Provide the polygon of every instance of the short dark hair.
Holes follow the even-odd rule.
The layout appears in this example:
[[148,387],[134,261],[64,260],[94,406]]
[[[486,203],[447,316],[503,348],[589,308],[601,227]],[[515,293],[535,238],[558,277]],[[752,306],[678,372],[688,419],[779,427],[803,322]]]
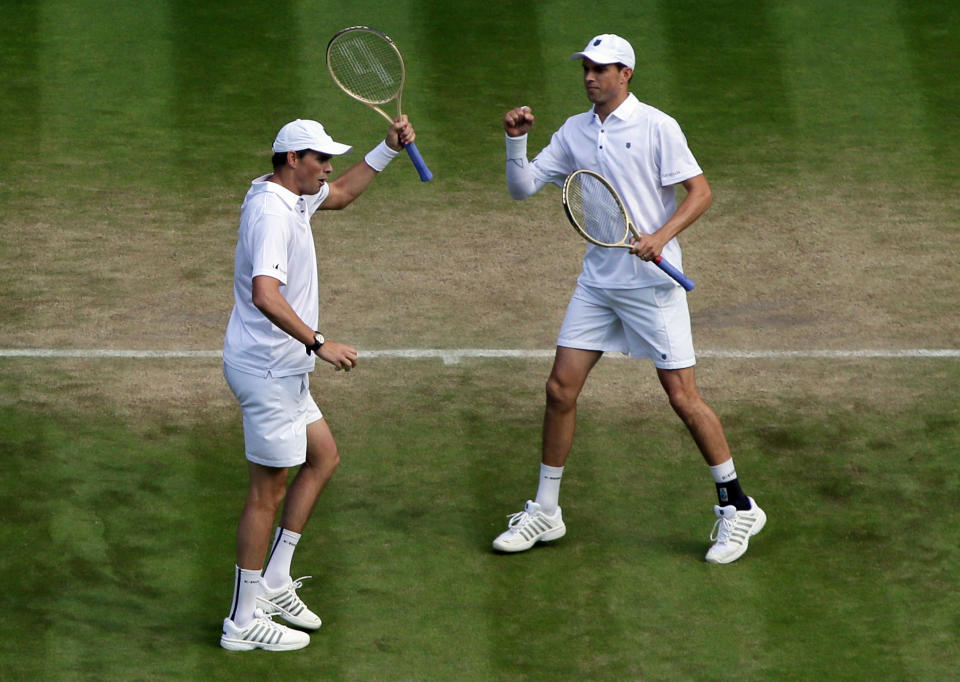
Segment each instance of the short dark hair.
[[[274,170],[276,170],[285,165],[287,161],[287,152],[275,152],[272,157],[272,163]],[[302,158],[309,151],[312,151],[308,149],[296,151],[298,158]]]

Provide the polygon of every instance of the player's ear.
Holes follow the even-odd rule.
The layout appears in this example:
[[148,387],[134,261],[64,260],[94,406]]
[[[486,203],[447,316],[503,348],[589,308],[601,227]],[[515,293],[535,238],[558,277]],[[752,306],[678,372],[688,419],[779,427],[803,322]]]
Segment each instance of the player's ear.
[[295,151],[287,151],[287,163],[290,167],[295,168],[297,164],[299,157],[298,153]]
[[625,81],[629,83],[632,77],[633,73],[633,69],[627,66],[623,66],[620,72]]

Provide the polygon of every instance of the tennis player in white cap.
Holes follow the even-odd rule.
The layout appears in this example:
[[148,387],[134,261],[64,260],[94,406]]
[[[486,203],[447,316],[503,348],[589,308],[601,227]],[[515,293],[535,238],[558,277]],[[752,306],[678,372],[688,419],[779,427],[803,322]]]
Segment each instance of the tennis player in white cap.
[[[536,498],[510,517],[509,527],[492,542],[496,550],[514,553],[563,536],[566,530],[558,500],[562,474],[574,437],[577,401],[587,377],[604,352],[613,351],[651,360],[672,407],[690,432],[713,476],[717,493],[716,518],[706,561],[724,564],[737,560],[747,550],[749,538],[761,530],[767,517],[754,500],[742,491],[720,420],[699,394],[694,375],[695,357],[685,291],[650,262],[660,256],[682,269],[682,257],[676,237],[711,205],[712,192],[675,119],[640,101],[628,90],[636,62],[631,43],[617,35],[605,34],[592,37],[583,50],[570,57],[582,61],[584,86],[592,109],[568,119],[531,163],[526,156],[527,135],[535,120],[529,107],[514,108],[504,116],[507,149],[506,178],[511,197],[522,200],[550,183],[560,186],[569,173],[584,168],[600,173],[618,190],[642,235],[629,250],[588,246],[579,277],[558,336],[555,361],[547,383],[540,476]],[[687,191],[684,200],[677,206],[675,186],[679,184]],[[643,498],[663,500],[667,495],[647,490]]]
[[[223,351],[225,378],[240,404],[250,487],[238,527],[233,599],[228,617],[223,620],[221,647],[232,650],[264,649],[274,651],[300,649],[310,642],[306,631],[320,628],[321,620],[296,594],[303,578],[293,580],[289,574],[294,551],[316,502],[339,462],[338,448],[327,423],[309,392],[309,376],[317,358],[347,371],[356,366],[358,355],[353,347],[325,339],[319,328],[319,295],[317,262],[310,219],[316,210],[342,209],[355,200],[406,144],[413,143],[416,134],[406,116],[400,116],[390,128],[384,141],[332,181],[332,159],[350,152],[352,147],[335,141],[318,121],[297,119],[280,128],[273,145],[273,173],[255,179],[242,203],[234,272],[234,305],[227,327]],[[281,520],[271,539],[270,531],[284,498]],[[300,467],[287,489],[288,468]],[[299,630],[272,621],[275,614]]]

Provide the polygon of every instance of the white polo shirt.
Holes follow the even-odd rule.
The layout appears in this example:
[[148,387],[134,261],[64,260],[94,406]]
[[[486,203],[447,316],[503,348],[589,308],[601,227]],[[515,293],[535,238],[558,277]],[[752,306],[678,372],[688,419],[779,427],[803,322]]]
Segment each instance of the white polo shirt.
[[240,371],[261,376],[283,377],[313,371],[315,364],[315,356],[306,354],[304,345],[277,327],[252,303],[252,287],[254,276],[267,275],[281,281],[280,292],[300,318],[316,330],[319,317],[317,260],[310,222],[312,216],[329,194],[329,188],[325,183],[317,194],[299,196],[276,183],[268,181],[266,175],[254,180],[242,203],[234,272],[234,305],[227,327],[223,350],[224,363]]
[[[567,175],[577,169],[589,169],[600,173],[611,182],[623,199],[634,223],[641,232],[654,233],[677,211],[675,185],[702,173],[676,120],[664,113],[639,101],[631,92],[625,101],[601,123],[594,109],[571,117],[554,133],[549,144],[530,163],[536,191],[549,182],[561,186]],[[585,285],[603,288],[636,288],[674,282],[654,264],[640,260],[626,249],[601,247],[590,244],[587,248],[579,281]],[[673,239],[663,248],[662,256],[682,271],[682,255],[677,239]]]

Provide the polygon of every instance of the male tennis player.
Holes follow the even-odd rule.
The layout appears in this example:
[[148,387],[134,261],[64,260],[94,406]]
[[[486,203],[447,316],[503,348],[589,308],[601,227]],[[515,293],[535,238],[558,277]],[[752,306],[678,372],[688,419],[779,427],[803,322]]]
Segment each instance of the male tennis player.
[[[628,89],[636,61],[631,45],[618,35],[604,34],[592,38],[583,50],[570,58],[582,60],[584,84],[592,109],[568,119],[531,163],[527,161],[527,135],[535,120],[529,107],[514,108],[504,116],[507,149],[506,180],[512,198],[527,198],[549,183],[561,185],[568,174],[578,169],[589,169],[604,175],[619,192],[642,235],[629,250],[588,245],[582,269],[559,332],[554,365],[547,383],[540,478],[536,499],[526,502],[524,510],[512,515],[507,529],[493,541],[494,549],[505,552],[525,551],[537,543],[559,539],[566,531],[558,501],[562,473],[574,438],[577,400],[588,375],[605,351],[616,351],[652,360],[670,403],[689,430],[714,476],[719,502],[713,509],[717,518],[706,560],[715,563],[732,563],[746,551],[750,537],[761,530],[767,517],[754,500],[742,492],[720,420],[698,393],[694,377],[695,358],[685,291],[651,262],[660,255],[682,270],[681,250],[675,238],[710,206],[712,192],[675,119],[639,101]],[[679,206],[675,203],[675,186],[680,183],[688,193]]]
[[[317,261],[310,220],[316,210],[342,209],[355,200],[404,145],[415,141],[415,131],[404,115],[391,126],[385,140],[336,179],[328,182],[333,157],[349,153],[351,147],[334,141],[319,122],[298,119],[280,128],[273,145],[273,173],[255,179],[243,200],[235,258],[234,285],[235,303],[228,323],[223,350],[225,379],[241,405],[246,456],[249,473],[249,491],[238,526],[234,592],[229,616],[223,621],[221,647],[233,650],[264,649],[274,651],[298,649],[309,644],[309,634],[273,622],[273,614],[301,629],[316,630],[322,621],[296,594],[302,579],[294,581],[289,574],[294,551],[319,496],[339,462],[338,449],[330,429],[309,392],[309,377],[317,357],[347,372],[357,365],[358,355],[354,347],[328,340],[317,330],[319,318]],[[270,543],[270,530],[285,495],[281,522]],[[300,466],[288,489],[288,468]]]

